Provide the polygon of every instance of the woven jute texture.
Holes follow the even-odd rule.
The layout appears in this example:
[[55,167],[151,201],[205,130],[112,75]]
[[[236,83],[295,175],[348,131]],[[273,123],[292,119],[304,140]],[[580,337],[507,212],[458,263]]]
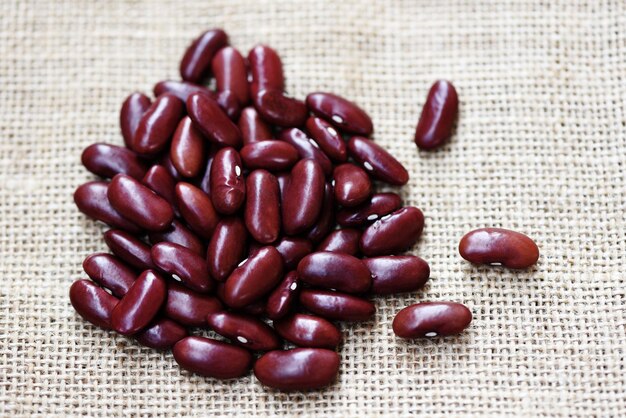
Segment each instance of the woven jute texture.
[[[622,1],[574,0],[290,1],[33,1],[3,0],[0,9],[0,415],[259,416],[598,416],[626,416],[625,210],[626,152],[626,4]],[[412,180],[401,190],[407,204],[419,206],[426,215],[425,233],[413,251],[429,261],[433,276],[423,291],[378,299],[376,320],[356,326],[345,326],[338,383],[320,392],[283,394],[263,388],[252,375],[229,382],[204,378],[179,370],[171,355],[140,347],[135,341],[99,330],[75,314],[67,298],[71,281],[85,277],[80,265],[87,254],[107,249],[101,238],[105,228],[80,214],[71,199],[75,187],[95,178],[80,165],[80,152],[96,140],[121,144],[117,115],[123,98],[134,90],[149,92],[156,81],[177,77],[178,62],[190,40],[210,27],[222,27],[230,33],[231,43],[245,53],[258,41],[275,46],[284,60],[288,92],[298,97],[317,90],[332,91],[358,102],[375,120],[375,139],[408,166]],[[460,258],[456,247],[463,233],[482,226],[505,227],[523,232],[536,239],[542,254],[537,266],[529,271],[474,267]],[[409,342],[394,338],[390,323],[400,308],[421,300],[451,300],[466,303],[475,314],[471,327],[458,337]],[[418,152],[411,137],[429,86],[439,77],[454,81],[462,103],[458,129],[450,143],[434,153]]]

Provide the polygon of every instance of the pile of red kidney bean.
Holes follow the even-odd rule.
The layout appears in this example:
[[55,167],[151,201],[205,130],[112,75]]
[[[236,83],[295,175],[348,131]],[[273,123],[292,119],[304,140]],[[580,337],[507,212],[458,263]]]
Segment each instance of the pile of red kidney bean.
[[[112,227],[103,236],[113,254],[97,253],[86,258],[82,266],[91,280],[79,280],[70,287],[70,301],[78,313],[93,324],[135,338],[140,344],[158,349],[171,349],[179,366],[201,375],[225,379],[245,375],[252,367],[261,384],[282,390],[318,389],[331,383],[337,375],[342,334],[334,321],[354,322],[371,320],[376,307],[366,296],[416,291],[429,279],[429,265],[417,256],[400,254],[415,244],[423,230],[424,216],[417,207],[404,207],[399,194],[375,192],[376,181],[401,187],[410,179],[407,170],[393,156],[369,138],[374,129],[370,117],[354,103],[331,93],[310,93],[304,102],[285,95],[281,59],[271,47],[254,46],[246,59],[229,44],[224,30],[209,30],[196,39],[185,52],[180,67],[182,81],[161,81],[154,86],[155,99],[133,92],[122,105],[120,121],[125,147],[98,142],[84,149],[81,161],[89,171],[107,180],[93,181],[78,187],[73,198],[81,212]],[[456,334],[468,326],[473,316],[465,306],[450,302],[419,303],[401,311],[393,322],[394,333],[403,338]],[[418,125],[415,140],[426,148],[438,147],[450,134],[458,100],[451,84],[439,81]],[[463,238],[462,255],[472,261],[521,267],[533,254],[516,255],[511,248],[485,255],[483,241],[496,232],[488,232]],[[229,342],[189,334],[199,328],[209,328]],[[203,85],[211,74],[215,78],[216,92]],[[444,106],[436,104],[442,89],[446,92]],[[285,349],[285,342],[298,348]]]

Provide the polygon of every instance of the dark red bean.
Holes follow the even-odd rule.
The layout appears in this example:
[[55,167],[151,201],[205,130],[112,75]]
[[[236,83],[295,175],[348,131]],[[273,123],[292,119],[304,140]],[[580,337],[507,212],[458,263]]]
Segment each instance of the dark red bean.
[[319,216],[323,200],[325,183],[324,180],[324,174],[321,167],[315,160],[306,159],[298,162],[291,171],[289,182],[286,186],[282,202],[282,220],[284,231],[287,235],[294,235],[302,232],[311,227],[315,222]]
[[278,284],[282,277],[282,259],[279,253],[273,246],[264,247],[244,261],[233,271],[226,281],[224,291],[224,299],[227,304],[234,308],[241,308],[254,302],[268,293]]
[[267,353],[257,360],[254,366],[254,373],[258,380],[265,386],[284,391],[298,391],[319,389],[329,385],[335,380],[338,372],[340,360],[338,355],[334,351],[316,348],[298,348],[284,351],[274,351]]
[[235,343],[253,351],[267,351],[274,350],[280,347],[280,342],[278,337],[272,328],[264,322],[251,316],[225,312],[209,314],[206,319],[209,327],[219,334],[229,339]]
[[127,148],[132,148],[133,138],[140,120],[151,104],[150,98],[143,94],[138,92],[134,92],[125,99],[120,112],[120,123],[122,135]]
[[159,318],[154,321],[143,331],[137,334],[136,338],[139,343],[145,346],[161,350],[169,349],[182,339],[188,336],[187,330],[185,328],[173,321],[165,318]]
[[206,94],[215,99],[217,99],[217,94],[211,90],[201,85],[196,84],[183,81],[164,80],[157,83],[153,89],[154,95],[157,97],[167,93],[171,94],[175,96],[185,103],[190,95],[198,92]]
[[274,328],[281,337],[294,344],[302,347],[323,348],[327,348],[334,349],[341,341],[341,333],[332,323],[322,318],[311,315],[303,314],[294,314],[278,320],[273,321]]
[[290,271],[284,278],[280,284],[275,288],[269,296],[266,305],[265,312],[269,318],[275,320],[283,317],[291,311],[298,297],[299,291],[299,283],[297,273],[296,271]]
[[169,274],[176,280],[180,281],[189,288],[198,292],[208,292],[213,288],[213,284],[210,278],[207,263],[202,257],[193,251],[180,245],[171,243],[164,242],[154,245],[151,250],[151,253],[154,264],[160,269]]
[[255,170],[249,174],[246,180],[247,199],[245,206],[244,219],[248,231],[253,238],[260,243],[267,244],[274,242],[279,237],[281,223],[280,212],[280,195],[278,183],[275,177],[265,170]]
[[303,289],[300,293],[299,301],[302,306],[309,311],[322,317],[333,320],[357,322],[362,321],[366,321],[373,317],[375,311],[375,307],[373,303],[364,299],[351,295],[332,291],[328,291],[308,289]]
[[112,229],[104,232],[104,241],[113,253],[118,257],[130,265],[140,270],[154,269],[150,253],[150,246],[145,243],[133,235],[121,230]]
[[339,229],[332,232],[319,244],[316,250],[318,252],[337,252],[355,256],[359,251],[359,243],[361,235],[361,231],[350,228]]
[[195,39],[192,43],[186,50],[180,64],[180,73],[183,80],[195,83],[199,83],[208,76],[211,68],[211,63],[215,53],[228,44],[228,36],[222,29],[213,29],[205,32]]
[[258,45],[249,51],[248,58],[252,79],[250,87],[250,91],[253,98],[257,95],[259,91],[270,89],[277,90],[282,92],[284,89],[284,79],[281,60],[275,50],[265,45]]
[[365,168],[367,172],[375,178],[393,185],[403,185],[407,183],[409,178],[409,174],[403,165],[383,148],[372,141],[366,138],[355,136],[350,139],[348,143],[348,149],[351,156]]
[[310,158],[316,160],[322,168],[326,176],[330,176],[332,173],[333,167],[331,162],[324,152],[319,147],[315,141],[307,137],[305,133],[299,129],[294,128],[283,130],[280,134],[280,139],[292,145],[297,149],[301,159],[305,159]]
[[345,254],[334,252],[317,252],[304,257],[300,262],[297,269],[299,278],[304,282],[313,286],[317,286],[332,289],[349,293],[361,293],[367,291],[371,284],[372,278],[370,272],[362,261],[355,257]]
[[238,123],[239,128],[243,139],[243,144],[245,145],[260,141],[274,138],[270,128],[262,119],[254,107],[247,107],[242,110]]
[[334,189],[336,201],[341,205],[347,207],[354,207],[366,201],[370,195],[372,190],[371,182],[367,173],[359,167],[350,163],[347,163],[336,166],[333,172],[334,182]]
[[206,167],[202,178],[199,183],[199,187],[208,195],[211,196],[210,187],[210,177],[212,164],[215,156],[219,149],[214,143],[208,152]]
[[223,307],[219,300],[215,297],[198,293],[174,282],[170,282],[168,285],[167,297],[164,309],[164,313],[167,317],[172,319],[185,326],[198,327],[206,325],[206,316],[212,313],[221,311]]
[[134,270],[112,255],[104,253],[99,253],[88,256],[83,262],[83,269],[92,280],[101,286],[110,290],[114,296],[120,298],[124,296],[136,278],[136,274]]
[[246,145],[240,150],[241,157],[245,165],[249,169],[265,169],[271,171],[277,171],[288,170],[298,161],[299,157],[297,149],[287,142],[276,140],[264,140]]
[[80,211],[91,218],[105,223],[114,228],[118,228],[133,233],[138,233],[142,231],[138,226],[120,215],[118,211],[113,208],[107,196],[107,192],[109,183],[102,181],[92,181],[84,184],[78,187],[74,194],[74,201]]
[[107,192],[107,196],[112,206],[127,219],[139,226],[150,231],[162,231],[168,228],[174,217],[174,213],[170,204],[147,187],[143,185],[136,180],[124,174],[119,174],[114,177],[109,186]]
[[424,225],[424,216],[418,208],[412,207],[406,207],[383,217],[367,228],[363,233],[361,237],[360,246],[362,253],[367,256],[386,255],[394,254],[408,249],[416,243],[422,232]]
[[176,210],[175,188],[176,182],[174,178],[166,168],[160,165],[153,165],[146,173],[141,182],[157,194],[162,197]]
[[71,303],[74,308],[84,319],[101,328],[106,329],[111,329],[111,313],[118,302],[118,299],[88,280],[78,280],[71,285],[69,295]]
[[138,124],[132,145],[133,150],[143,155],[154,155],[166,148],[170,139],[184,114],[184,103],[174,95],[166,93],[158,97],[144,114]]
[[357,227],[370,224],[384,216],[389,214],[401,208],[402,204],[402,199],[396,193],[378,193],[371,196],[370,200],[357,207],[351,208],[343,208],[337,212],[336,219],[341,226],[346,226]]
[[153,270],[145,270],[136,280],[132,285],[126,294],[115,307],[111,314],[111,323],[113,329],[123,335],[130,335],[135,334],[147,326],[153,320],[160,309],[166,298],[167,286],[165,280]]
[[235,122],[238,120],[242,110],[242,105],[237,98],[234,92],[228,90],[222,91],[217,94],[216,101],[221,108],[231,121]]
[[430,150],[438,147],[442,145],[451,137],[453,126],[458,114],[458,106],[459,106],[457,93],[454,87],[449,81],[439,80],[433,84],[429,92],[417,125],[414,139],[417,146],[424,150]]
[[252,355],[246,349],[227,343],[211,339],[200,337],[190,336],[179,341],[174,347],[172,351],[175,360],[182,368],[206,377],[212,377],[220,379],[229,379],[242,376],[247,373],[251,366],[252,360]]
[[156,244],[162,242],[169,242],[180,245],[187,248],[200,255],[204,255],[205,251],[205,247],[202,241],[190,230],[177,220],[174,220],[169,228],[161,232],[150,233],[149,237],[151,244]]
[[220,149],[215,156],[211,168],[211,177],[210,182],[211,196],[214,207],[219,212],[227,215],[235,213],[242,205],[245,199],[245,180],[243,174],[243,169],[241,159],[238,153],[235,149],[229,147]]
[[373,125],[370,117],[359,107],[354,103],[340,96],[330,93],[317,92],[309,94],[306,99],[307,106],[313,113],[331,123],[338,128],[343,131],[351,134],[368,136],[372,134],[373,130]]
[[219,222],[209,243],[207,251],[207,261],[211,277],[218,281],[225,281],[239,263],[244,259],[247,233],[243,222],[239,217],[224,218]]
[[182,181],[184,177],[180,175],[173,164],[170,157],[170,153],[163,153],[161,158],[157,161],[159,165],[163,166],[167,171],[170,175],[171,177],[177,181]]
[[260,90],[254,97],[254,104],[255,108],[264,120],[269,123],[282,127],[299,127],[305,124],[308,113],[306,106],[302,101],[285,95],[281,90],[276,90],[269,89],[265,90]]
[[170,149],[170,157],[173,164],[179,173],[185,177],[194,177],[198,175],[204,166],[204,161],[206,150],[206,141],[202,135],[195,127],[191,119],[186,115],[178,125],[173,137]]
[[533,240],[524,234],[510,230],[498,228],[482,228],[470,232],[461,239],[459,247],[459,252],[464,259],[476,264],[501,265],[509,268],[518,269],[528,268],[536,263],[539,257],[539,249]]
[[219,145],[237,147],[241,146],[241,135],[238,127],[234,124],[216,101],[208,95],[201,93],[193,93],[187,100],[187,110],[190,117],[200,132],[210,140]]
[[247,69],[245,61],[239,51],[232,47],[224,47],[217,52],[212,61],[212,71],[216,81],[216,87],[218,91],[232,91],[240,104],[244,105],[248,103],[249,99],[249,90],[247,76]]
[[306,120],[306,129],[308,133],[315,141],[328,157],[338,162],[345,162],[347,159],[347,147],[342,137],[332,125],[322,119],[312,116]]
[[313,246],[311,242],[305,238],[291,237],[284,237],[274,246],[281,255],[283,259],[285,270],[289,271],[296,268],[298,263],[303,257],[312,252]]
[[402,338],[408,339],[425,337],[446,336],[457,334],[461,332],[468,327],[472,319],[472,314],[470,310],[462,304],[454,302],[422,302],[407,307],[401,310],[395,317],[392,324],[393,330],[396,335]]
[[323,202],[319,217],[313,227],[305,234],[306,238],[314,243],[318,243],[330,233],[334,227],[334,193],[333,188],[330,183],[326,183],[325,185]]
[[423,287],[430,275],[430,269],[428,263],[419,257],[410,255],[404,256],[385,256],[363,259],[363,261],[372,274],[372,283],[371,292],[380,295],[407,292],[411,292]]
[[82,163],[90,172],[105,178],[110,178],[119,173],[123,173],[140,180],[144,175],[147,170],[146,166],[136,153],[126,148],[104,143],[96,143],[87,147],[83,152],[81,157]]
[[219,217],[214,208],[210,197],[200,189],[188,183],[181,182],[176,185],[175,193],[177,205],[180,209],[181,214],[191,229],[203,238],[210,239],[216,226],[219,221]]

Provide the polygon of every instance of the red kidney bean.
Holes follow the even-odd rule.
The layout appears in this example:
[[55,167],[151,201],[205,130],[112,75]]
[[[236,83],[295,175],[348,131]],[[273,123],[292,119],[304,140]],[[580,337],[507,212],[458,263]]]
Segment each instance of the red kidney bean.
[[369,116],[360,107],[344,98],[331,93],[323,93],[319,92],[309,94],[306,99],[306,104],[311,111],[318,116],[330,122],[344,132],[359,135],[369,136],[373,131],[373,125]]
[[153,155],[165,149],[177,126],[184,113],[184,103],[174,95],[168,94],[163,94],[156,99],[142,117],[137,127],[132,145],[133,150],[143,155]]
[[152,270],[145,270],[135,281],[129,289],[125,296],[120,300],[111,313],[111,324],[113,329],[123,335],[130,335],[135,334],[147,326],[154,318],[158,312],[166,298],[167,285],[165,281],[162,277]]
[[247,235],[245,226],[242,220],[236,217],[222,219],[217,225],[208,246],[207,253],[207,261],[211,277],[218,281],[225,281],[235,268],[239,262],[244,259]]
[[114,296],[120,298],[125,295],[136,278],[136,274],[131,268],[115,257],[109,254],[103,253],[89,255],[83,262],[83,269],[92,280],[101,286],[110,290]]
[[245,180],[243,174],[243,168],[240,156],[235,149],[229,147],[220,149],[215,156],[211,168],[211,177],[210,182],[211,196],[215,209],[219,212],[226,215],[232,214],[239,210],[245,199]]
[[296,271],[290,271],[283,279],[282,281],[270,294],[266,303],[265,312],[269,318],[275,320],[283,317],[291,311],[299,293],[299,285],[297,273]]
[[315,160],[307,159],[298,162],[291,171],[289,182],[286,186],[282,202],[282,220],[284,231],[287,235],[294,235],[302,232],[311,227],[315,222],[319,216],[322,205],[324,193],[324,174],[321,167]]
[[189,117],[185,116],[179,123],[172,140],[170,151],[170,158],[177,171],[184,177],[194,177],[198,175],[203,167],[206,150],[206,141],[202,135],[195,127]]
[[272,328],[264,322],[251,316],[225,312],[209,314],[206,319],[209,327],[219,334],[229,339],[235,343],[253,351],[267,351],[274,350],[280,347],[280,342],[278,337]]
[[270,89],[280,91],[284,91],[284,79],[281,60],[276,51],[269,47],[264,45],[258,45],[249,51],[248,58],[252,79],[250,87],[250,91],[253,98],[257,95],[259,91]]
[[470,310],[462,304],[453,302],[422,302],[407,307],[401,310],[395,317],[392,324],[394,333],[399,337],[407,339],[426,337],[445,336],[457,334],[461,332],[468,327],[472,319],[472,314]]
[[221,108],[231,121],[236,122],[240,116],[242,108],[242,104],[238,100],[234,92],[227,90],[218,93],[215,100]]
[[373,303],[364,299],[351,295],[332,291],[328,291],[308,289],[303,289],[300,293],[299,301],[304,308],[313,313],[322,317],[333,320],[357,322],[369,320],[375,314],[375,307]]
[[201,256],[189,249],[177,244],[164,242],[154,245],[151,250],[151,253],[154,264],[160,269],[169,274],[176,280],[180,281],[189,288],[198,292],[208,292],[213,288],[213,284],[210,279],[207,264]]
[[217,94],[211,90],[201,85],[183,81],[164,80],[157,83],[153,89],[154,95],[157,97],[167,93],[171,94],[175,96],[185,103],[186,103],[189,96],[194,93],[200,92],[208,95],[214,99],[217,99]]
[[228,379],[242,376],[247,373],[250,368],[252,361],[252,355],[246,349],[227,343],[211,339],[200,337],[190,336],[179,341],[174,347],[172,352],[176,361],[182,368],[206,377],[212,377],[220,379]]
[[190,230],[177,220],[174,220],[169,228],[161,232],[150,233],[149,237],[151,244],[156,244],[162,242],[169,242],[183,246],[200,255],[204,255],[205,249],[203,242]]
[[357,207],[351,208],[343,208],[337,212],[336,219],[340,226],[345,226],[357,227],[369,224],[401,208],[402,204],[402,199],[396,193],[378,193],[371,196],[370,200]]
[[319,389],[329,385],[335,380],[338,372],[340,359],[335,351],[317,348],[298,348],[284,351],[278,350],[267,353],[257,360],[254,366],[254,374],[263,385],[284,391],[297,391]]
[[143,161],[139,158],[137,154],[126,148],[104,143],[96,143],[86,147],[81,156],[82,164],[91,172],[102,177],[110,178],[119,173],[123,173],[140,180],[144,175],[147,169]]
[[294,314],[287,317],[273,321],[274,328],[281,337],[290,342],[301,347],[326,348],[334,349],[341,341],[341,333],[332,323],[322,318],[311,315],[303,314]]
[[208,152],[206,167],[203,175],[199,182],[199,186],[207,195],[211,196],[210,187],[210,177],[212,164],[216,153],[218,152],[218,147],[214,144],[209,150],[209,154]]
[[221,311],[223,307],[219,300],[215,297],[198,293],[174,282],[168,284],[167,298],[164,308],[164,313],[167,317],[172,319],[185,326],[198,327],[206,325],[206,316],[212,313]]
[[454,87],[449,81],[439,80],[433,84],[429,92],[417,125],[414,139],[417,146],[422,149],[429,150],[436,148],[442,145],[451,137],[453,125],[458,114],[458,106],[459,106],[457,93]]
[[459,252],[464,259],[476,264],[502,265],[509,268],[518,269],[528,268],[536,263],[539,257],[539,249],[533,240],[524,234],[510,230],[498,228],[482,228],[470,232],[461,239],[459,247]]
[[109,183],[102,181],[92,181],[84,184],[78,187],[74,194],[74,201],[80,211],[91,218],[105,223],[112,227],[122,229],[132,233],[138,233],[142,231],[138,226],[120,215],[118,211],[113,208],[107,196],[107,192]]
[[269,123],[282,127],[298,127],[304,125],[308,114],[306,106],[303,101],[287,96],[280,90],[266,89],[268,90],[260,90],[254,97],[254,104],[255,108],[264,120]]
[[407,183],[409,178],[409,174],[403,165],[383,148],[372,141],[366,138],[355,136],[350,139],[348,143],[348,148],[350,155],[364,167],[368,173],[375,178],[393,185],[403,185]]
[[306,238],[314,243],[318,243],[331,232],[334,227],[334,194],[333,187],[328,182],[325,185],[323,202],[319,217],[314,225],[306,234]]
[[271,174],[264,170],[255,170],[248,175],[246,182],[247,198],[245,206],[244,219],[248,231],[253,238],[260,243],[267,244],[274,242],[279,237],[281,221],[280,214],[280,194],[278,184],[276,178]]
[[419,257],[410,255],[404,256],[385,256],[363,259],[363,261],[372,274],[372,283],[371,292],[380,295],[414,291],[422,287],[428,279],[430,274],[430,269],[428,263]]
[[332,125],[322,119],[312,116],[306,120],[306,129],[308,133],[315,141],[328,157],[338,162],[345,162],[347,159],[347,147],[342,137]]
[[165,199],[172,207],[175,211],[177,209],[175,197],[175,189],[176,181],[174,178],[166,168],[160,165],[153,165],[146,173],[141,182],[157,194]]
[[106,329],[111,329],[111,312],[118,303],[118,299],[88,280],[78,280],[71,285],[69,295],[71,303],[74,308],[84,319],[101,328]]
[[107,192],[107,196],[112,206],[126,218],[144,229],[151,231],[162,231],[168,228],[174,217],[173,209],[167,201],[159,196],[150,189],[131,177],[123,174],[118,174],[113,179],[109,185]]
[[150,98],[143,94],[138,92],[134,92],[125,99],[120,112],[120,123],[122,135],[127,148],[132,148],[133,138],[140,120],[151,104]]
[[249,99],[249,91],[247,77],[247,70],[245,60],[238,50],[232,47],[224,47],[217,52],[212,61],[212,71],[216,80],[216,86],[218,91],[232,91],[240,104],[244,105],[248,103]]
[[294,128],[283,130],[280,134],[280,139],[292,145],[297,149],[301,159],[305,159],[310,158],[316,160],[322,168],[326,176],[330,176],[333,170],[332,163],[323,151],[319,147],[315,141],[307,137],[305,133],[299,129]]
[[243,140],[243,144],[246,145],[256,142],[269,139],[273,139],[274,137],[269,126],[263,121],[254,107],[247,107],[242,110],[238,123],[238,124]]
[[412,207],[406,207],[383,217],[367,228],[363,233],[361,237],[360,246],[362,253],[367,256],[388,255],[404,251],[416,243],[422,232],[424,225],[424,217],[422,213],[418,208]]
[[319,244],[316,250],[318,252],[337,252],[355,256],[359,251],[359,243],[361,235],[361,231],[350,228],[339,229],[332,232]]
[[297,149],[287,142],[276,140],[264,140],[246,145],[240,150],[241,157],[245,165],[249,169],[265,169],[271,171],[280,171],[289,169],[298,161],[299,157]]
[[161,350],[169,349],[174,346],[175,343],[188,336],[187,330],[172,320],[161,318],[154,321],[143,331],[137,334],[136,338],[139,343],[145,346]]
[[351,207],[357,206],[367,200],[371,193],[372,187],[368,174],[362,168],[350,163],[345,163],[335,167],[333,174],[334,180],[334,189],[336,201],[342,206]]
[[175,193],[177,205],[180,209],[181,214],[191,229],[203,238],[210,239],[216,226],[219,221],[219,218],[214,208],[210,197],[200,189],[188,183],[181,182],[176,185]]
[[304,282],[313,286],[319,286],[349,293],[361,293],[367,291],[371,284],[372,278],[370,272],[361,260],[355,257],[345,254],[334,252],[318,252],[307,255],[299,262],[297,270],[299,278]]
[[205,32],[195,39],[185,52],[180,64],[180,73],[183,80],[196,83],[201,82],[208,74],[210,70],[212,60],[217,51],[227,45],[228,41],[228,36],[222,29],[213,29]]
[[224,295],[224,301],[230,306],[234,308],[241,308],[254,302],[268,293],[278,284],[282,277],[282,259],[279,253],[273,246],[264,247],[244,261],[233,271],[225,282]]
[[241,146],[241,135],[238,128],[230,119],[217,102],[208,95],[201,93],[192,93],[187,100],[187,110],[190,117],[199,131],[210,140],[219,145],[237,147]]
[[110,249],[116,256],[132,266],[140,270],[154,269],[150,253],[150,246],[145,243],[131,234],[121,230],[112,229],[104,232],[104,241]]
[[312,252],[313,246],[311,242],[305,238],[291,237],[284,237],[274,246],[281,255],[283,259],[285,270],[290,270],[294,269],[303,257]]

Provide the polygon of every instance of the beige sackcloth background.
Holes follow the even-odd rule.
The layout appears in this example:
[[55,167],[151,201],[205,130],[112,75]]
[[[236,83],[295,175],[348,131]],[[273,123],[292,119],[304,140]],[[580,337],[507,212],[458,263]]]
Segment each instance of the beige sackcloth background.
[[[626,150],[626,3],[622,1],[484,1],[469,0],[395,1],[99,1],[61,0],[56,2],[4,0],[0,8],[0,414],[7,417],[32,415],[287,416],[345,417],[374,416],[626,416],[625,212]],[[332,91],[357,101],[375,121],[375,137],[408,167],[412,178],[402,192],[407,204],[419,206],[426,215],[425,233],[413,252],[429,261],[433,276],[423,292],[378,299],[376,320],[358,326],[345,326],[338,383],[321,392],[283,394],[260,387],[253,375],[227,382],[204,378],[179,370],[171,355],[141,347],[132,340],[96,329],[74,313],[67,296],[71,282],[85,276],[80,265],[87,254],[107,250],[100,233],[105,229],[78,212],[71,197],[76,186],[95,177],[80,166],[81,149],[98,140],[121,144],[117,115],[125,96],[137,89],[148,93],[157,80],[178,77],[178,61],[191,39],[211,27],[223,27],[230,35],[231,43],[245,53],[258,41],[273,45],[283,57],[289,93],[302,98],[313,90]],[[525,272],[473,267],[458,256],[457,245],[463,233],[481,226],[501,226],[521,231],[536,239],[542,254],[537,267]],[[470,328],[459,337],[406,343],[394,337],[390,323],[400,308],[420,300],[455,300],[470,306],[475,318]],[[452,79],[460,93],[461,111],[457,133],[448,145],[433,153],[418,152],[411,137],[430,83],[439,78]]]

